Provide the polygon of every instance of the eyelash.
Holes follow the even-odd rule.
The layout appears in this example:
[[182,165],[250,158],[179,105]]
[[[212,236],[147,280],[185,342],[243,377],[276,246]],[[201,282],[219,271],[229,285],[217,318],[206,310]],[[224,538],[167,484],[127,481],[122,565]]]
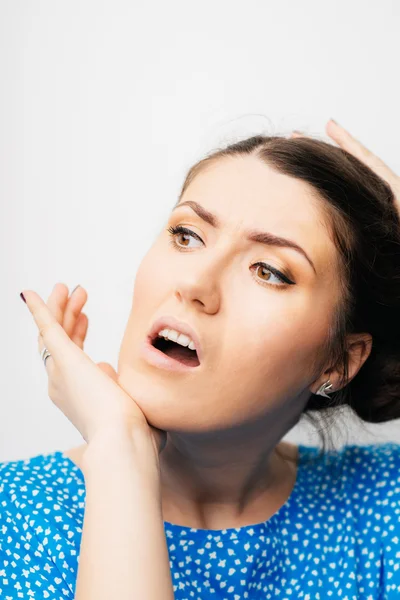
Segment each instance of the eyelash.
[[[203,241],[196,233],[189,229],[180,225],[175,226],[170,226],[167,230],[171,236],[170,242],[174,248],[180,251],[185,251],[182,247],[177,244],[174,238],[178,234],[185,234],[195,238],[204,243]],[[277,277],[282,283],[287,285],[291,285],[296,284],[282,273],[269,265],[263,262],[258,262],[252,265],[256,267],[258,266],[263,267]],[[257,281],[261,283],[261,285],[267,285],[275,287],[281,287],[258,279]]]

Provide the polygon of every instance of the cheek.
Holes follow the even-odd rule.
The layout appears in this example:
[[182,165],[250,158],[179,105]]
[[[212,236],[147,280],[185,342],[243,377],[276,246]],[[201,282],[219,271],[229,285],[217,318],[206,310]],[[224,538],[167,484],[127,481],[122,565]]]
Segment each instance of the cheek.
[[171,286],[171,282],[173,270],[172,266],[170,262],[166,265],[162,262],[163,252],[157,241],[143,258],[136,273],[133,297],[134,303],[145,302],[149,306],[153,306],[160,302],[168,290]]
[[155,314],[157,313],[158,307],[163,304],[171,285],[170,281],[171,275],[169,271],[161,267],[157,258],[158,254],[154,245],[143,258],[137,270],[134,283],[131,308],[122,343],[120,353],[124,360],[132,356],[138,346],[139,341],[144,340]]
[[147,267],[146,260],[142,260],[136,274],[133,293],[133,306],[136,310],[148,299],[152,289],[153,280],[150,274],[150,271]]
[[143,308],[143,305],[148,303],[152,304],[152,299],[156,298],[157,290],[160,290],[160,279],[156,261],[153,257],[152,251],[150,251],[142,260],[136,273],[133,295],[133,305],[137,308]]
[[151,274],[151,269],[152,263],[151,258],[148,253],[142,260],[137,270],[134,283],[132,303],[127,323],[125,329],[119,353],[119,369],[121,369],[123,364],[130,362],[140,340],[144,340],[152,317],[154,313],[157,300],[157,284]]
[[277,374],[288,373],[288,377],[298,377],[302,372],[307,377],[309,371],[325,344],[329,325],[327,306],[316,310],[313,304],[308,306],[292,305],[285,306],[285,302],[277,297],[276,302],[270,299],[267,309],[259,313],[252,311],[242,315],[242,319],[235,321],[241,328],[236,327],[226,344],[226,351],[230,356],[230,364],[235,363],[243,373],[243,368],[261,374],[273,371]]

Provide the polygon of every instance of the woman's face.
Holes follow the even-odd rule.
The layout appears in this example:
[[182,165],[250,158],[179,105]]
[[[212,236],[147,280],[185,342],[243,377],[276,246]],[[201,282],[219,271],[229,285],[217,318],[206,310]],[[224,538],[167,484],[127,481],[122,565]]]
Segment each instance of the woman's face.
[[[291,419],[300,414],[308,398],[312,384],[321,373],[316,370],[339,296],[339,275],[337,268],[337,253],[323,220],[321,206],[306,183],[279,173],[251,155],[220,160],[194,178],[139,267],[135,283],[132,307],[120,351],[118,369],[120,383],[140,406],[150,424],[168,431],[197,431],[226,428],[251,422],[274,410]],[[155,320],[165,316],[171,316],[190,325],[198,335],[202,349],[202,360],[199,366],[183,372],[164,370],[148,362],[142,353],[142,346]],[[261,231],[266,243],[271,235],[289,240],[303,250],[280,244],[262,243]],[[190,229],[194,236],[178,233],[173,236],[166,230],[179,225]],[[214,226],[200,216],[201,211],[212,213],[216,222]],[[260,232],[256,241],[248,239],[250,232]],[[275,270],[279,271],[292,284],[285,282]],[[260,261],[267,266],[256,266]]]

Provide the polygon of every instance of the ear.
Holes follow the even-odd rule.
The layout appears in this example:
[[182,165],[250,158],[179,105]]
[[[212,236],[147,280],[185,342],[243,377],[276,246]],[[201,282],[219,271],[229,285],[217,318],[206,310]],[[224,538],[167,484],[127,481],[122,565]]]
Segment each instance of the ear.
[[369,356],[372,348],[372,336],[367,333],[359,333],[355,334],[348,334],[346,339],[347,341],[347,352],[348,376],[346,381],[342,381],[343,373],[343,365],[337,365],[328,367],[312,385],[310,389],[311,393],[316,393],[320,386],[329,379],[333,387],[332,391],[337,391],[341,388],[345,387],[357,374]]

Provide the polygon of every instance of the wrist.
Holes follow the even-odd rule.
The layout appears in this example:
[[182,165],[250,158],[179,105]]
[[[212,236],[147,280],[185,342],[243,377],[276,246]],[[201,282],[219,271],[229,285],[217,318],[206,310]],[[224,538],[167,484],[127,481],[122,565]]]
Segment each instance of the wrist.
[[149,432],[140,427],[130,428],[124,425],[112,425],[99,429],[86,446],[82,459],[82,468],[85,478],[90,476],[94,472],[104,472],[108,474],[110,470],[120,472],[126,469],[133,471],[137,474],[141,473],[144,477],[159,480],[159,460]]

